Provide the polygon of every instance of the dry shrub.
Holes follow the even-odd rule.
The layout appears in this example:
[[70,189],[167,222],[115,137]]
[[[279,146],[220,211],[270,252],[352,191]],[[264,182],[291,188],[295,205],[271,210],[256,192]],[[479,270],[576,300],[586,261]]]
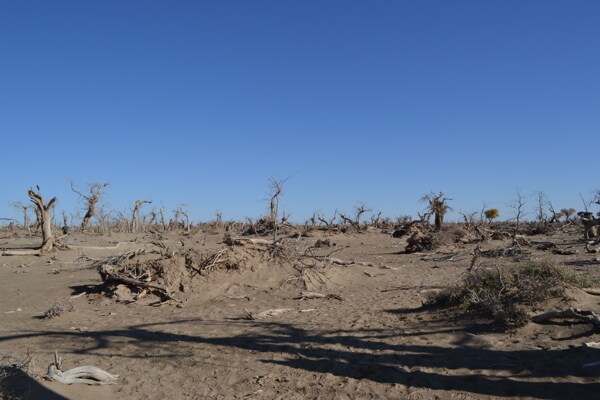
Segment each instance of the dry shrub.
[[43,319],[49,319],[60,316],[66,313],[74,311],[74,307],[71,303],[67,306],[63,305],[60,301],[56,301],[53,305],[48,308],[41,317]]
[[563,296],[567,287],[579,287],[594,286],[593,282],[586,276],[550,262],[524,262],[504,269],[488,270],[465,277],[459,284],[445,289],[440,292],[430,294],[424,304],[439,307],[453,307],[468,313],[478,313],[493,319],[498,326],[504,328],[511,328],[525,325],[529,319],[527,311],[536,305],[548,299]]
[[468,233],[462,228],[458,226],[448,226],[439,231],[434,231],[428,228],[420,228],[414,227],[412,228],[414,233],[407,239],[407,245],[405,249],[406,253],[420,252],[433,250],[455,243],[464,243],[468,241]]

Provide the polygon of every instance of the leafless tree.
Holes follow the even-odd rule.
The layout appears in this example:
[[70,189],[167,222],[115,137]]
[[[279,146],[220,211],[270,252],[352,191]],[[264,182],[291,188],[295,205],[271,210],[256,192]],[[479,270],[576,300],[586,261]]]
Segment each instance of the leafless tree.
[[311,230],[315,229],[317,222],[317,213],[315,212],[310,218],[305,221],[304,226],[305,231]]
[[550,219],[549,223],[559,222],[559,219],[564,215],[561,213],[556,211],[553,206],[552,202],[550,200],[546,200],[546,204],[550,212]]
[[111,217],[112,211],[110,210],[106,212],[105,210],[105,206],[103,205],[97,210],[96,215],[96,217],[99,223],[101,233],[106,233],[111,234],[110,228],[111,224]]
[[600,205],[600,190],[596,190],[594,197],[595,198],[591,201],[594,203]]
[[379,213],[371,215],[371,225],[377,228],[379,228],[380,227],[381,217],[382,212],[380,211],[377,212]]
[[38,211],[40,216],[40,223],[42,231],[42,245],[40,249],[40,253],[46,253],[52,250],[54,246],[54,238],[52,235],[52,210],[56,201],[56,197],[54,197],[46,204],[42,196],[39,186],[36,186],[38,192],[34,192],[31,188],[28,191],[28,196]]
[[272,177],[269,180],[271,192],[269,205],[270,209],[270,220],[274,224],[273,235],[273,241],[277,240],[278,224],[278,218],[280,197],[282,196],[283,192],[283,184],[290,178],[283,179],[279,179]]
[[168,230],[168,225],[165,218],[165,210],[164,205],[161,204],[161,207],[159,211],[161,219],[161,224],[163,228],[164,231]]
[[588,208],[589,202],[584,199],[581,193],[579,193],[579,195],[582,201],[584,208],[584,212],[589,212]]
[[188,232],[190,232],[190,223],[189,214],[187,210],[186,209],[187,205],[185,204],[180,204],[177,209],[174,210],[175,216],[175,221],[177,222],[179,214],[180,215],[181,215],[185,218],[185,222],[183,223],[184,227],[184,229]]
[[356,220],[348,217],[342,213],[340,213],[339,216],[343,224],[349,225],[357,229],[357,231],[360,227],[356,224]]
[[472,212],[470,213],[461,211],[460,213],[462,216],[465,223],[467,229],[468,229],[474,226],[475,224],[477,212]]
[[283,179],[279,179],[272,177],[269,180],[270,189],[271,189],[269,208],[270,206],[270,220],[276,222],[278,218],[279,204],[280,198],[283,193],[283,184],[290,178]]
[[515,228],[513,235],[513,243],[516,243],[516,239],[520,229],[520,224],[524,215],[524,209],[526,202],[525,198],[522,194],[518,186],[515,190],[515,200],[507,205],[514,210],[514,214]]
[[432,192],[425,195],[420,200],[428,203],[428,207],[429,215],[434,214],[435,220],[435,230],[440,230],[444,221],[445,214],[452,209],[447,205],[447,201],[453,200],[445,197],[443,191],[438,194]]
[[87,229],[90,219],[95,215],[97,202],[99,201],[102,195],[103,190],[110,184],[108,183],[102,184],[95,182],[88,185],[87,190],[89,192],[89,196],[78,191],[73,182],[74,181],[70,181],[71,190],[87,201],[87,209],[86,213],[83,218],[81,226],[82,231],[85,231]]
[[536,214],[538,223],[544,225],[548,222],[545,210],[549,202],[544,192],[543,191],[539,191],[535,193],[537,205],[536,208]]
[[215,214],[216,219],[215,222],[215,226],[218,230],[219,229],[223,227],[223,223],[222,219],[223,213],[220,211],[216,211]]
[[22,202],[13,202],[12,206],[20,210],[23,214],[23,227],[27,229],[29,234],[30,235],[31,235],[31,231],[30,222],[28,211],[31,207],[31,206],[24,205]]
[[337,208],[334,212],[333,216],[331,219],[327,220],[324,215],[320,212],[317,212],[316,215],[317,220],[327,227],[328,228],[332,226],[338,216],[338,211]]
[[482,207],[480,211],[479,222],[482,223],[484,222],[485,215],[485,211],[488,209],[488,205],[487,201],[484,201]]
[[148,225],[154,225],[154,224],[156,221],[158,215],[154,207],[150,213],[151,218],[149,222],[148,221]]
[[143,204],[148,204],[152,203],[152,201],[142,200],[136,200],[134,208],[132,213],[131,226],[131,230],[132,232],[137,233],[140,227],[139,213],[140,209]]
[[355,220],[356,226],[360,228],[361,218],[361,217],[365,212],[369,212],[372,210],[368,208],[367,207],[365,203],[360,203],[360,204],[354,207],[355,211]]

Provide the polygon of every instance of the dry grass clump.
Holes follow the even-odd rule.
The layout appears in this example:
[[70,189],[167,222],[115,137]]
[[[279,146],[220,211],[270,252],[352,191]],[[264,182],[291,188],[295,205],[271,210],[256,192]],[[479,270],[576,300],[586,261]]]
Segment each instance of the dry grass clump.
[[585,287],[594,286],[594,282],[588,277],[580,273],[575,272],[563,266],[544,261],[545,262],[523,262],[503,269],[487,270],[480,273],[469,275],[456,285],[430,295],[424,304],[439,307],[454,307],[469,313],[478,313],[493,319],[498,326],[504,328],[511,328],[523,326],[529,321],[527,310],[548,299],[560,297],[565,294],[565,289],[569,287]]

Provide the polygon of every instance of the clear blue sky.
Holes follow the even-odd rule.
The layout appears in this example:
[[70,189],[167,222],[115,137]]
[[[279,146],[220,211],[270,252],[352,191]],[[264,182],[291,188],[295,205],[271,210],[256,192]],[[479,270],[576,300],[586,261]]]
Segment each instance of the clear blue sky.
[[168,209],[187,202],[194,220],[207,220],[219,209],[227,220],[265,213],[268,177],[289,177],[282,206],[298,222],[317,209],[329,214],[335,209],[350,211],[359,201],[388,215],[414,214],[425,206],[417,200],[429,191],[445,191],[456,210],[478,210],[483,202],[503,210],[518,185],[526,196],[543,189],[557,207],[581,207],[579,192],[587,198],[600,186],[596,173],[600,138],[600,2],[596,1],[178,1],[3,1],[0,5],[0,122],[2,182],[0,216],[14,216],[10,202],[26,199],[26,189],[39,183],[45,196],[59,196],[58,210],[74,211],[79,205],[66,180],[111,182],[106,198],[112,208],[123,210],[138,198],[163,202]]

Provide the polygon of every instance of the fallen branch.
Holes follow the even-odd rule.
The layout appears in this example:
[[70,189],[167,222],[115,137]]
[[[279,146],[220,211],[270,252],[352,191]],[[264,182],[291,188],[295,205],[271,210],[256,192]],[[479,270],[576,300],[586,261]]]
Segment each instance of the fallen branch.
[[561,311],[554,311],[548,312],[532,317],[532,321],[538,323],[545,321],[549,319],[558,318],[570,318],[582,320],[591,323],[596,326],[600,328],[600,319],[593,311],[589,310],[584,310],[578,309],[571,308]]
[[593,295],[599,295],[600,297],[600,289],[598,288],[584,288],[580,289],[587,293]]
[[171,294],[168,289],[164,286],[151,282],[146,282],[135,279],[113,271],[118,267],[108,264],[106,264],[101,267],[100,273],[104,282],[104,283],[115,282],[119,282],[144,289],[150,289],[159,291],[166,299],[171,300],[178,301],[177,299],[173,298]]
[[64,372],[60,370],[62,362],[62,359],[55,352],[55,362],[49,365],[47,375],[48,378],[64,384],[72,384],[76,383],[92,385],[96,385],[115,384],[118,377],[118,375],[113,375],[103,370],[93,366],[87,366],[77,367]]
[[230,246],[234,245],[245,246],[243,245],[254,244],[267,245],[271,245],[276,243],[276,241],[264,239],[256,238],[238,238],[229,237],[225,238],[224,243]]
[[333,264],[348,266],[351,265],[357,265],[361,266],[378,268],[387,269],[396,269],[398,268],[382,264],[378,265],[372,262],[364,262],[352,260],[344,260],[337,258],[323,258],[323,260]]
[[271,309],[267,310],[257,313],[252,313],[245,308],[244,309],[246,318],[250,320],[254,320],[263,319],[271,316],[275,316],[292,311],[291,309],[287,308]]
[[309,299],[334,299],[342,301],[343,300],[340,295],[332,294],[325,294],[313,292],[307,292],[303,291],[298,299],[302,300]]

